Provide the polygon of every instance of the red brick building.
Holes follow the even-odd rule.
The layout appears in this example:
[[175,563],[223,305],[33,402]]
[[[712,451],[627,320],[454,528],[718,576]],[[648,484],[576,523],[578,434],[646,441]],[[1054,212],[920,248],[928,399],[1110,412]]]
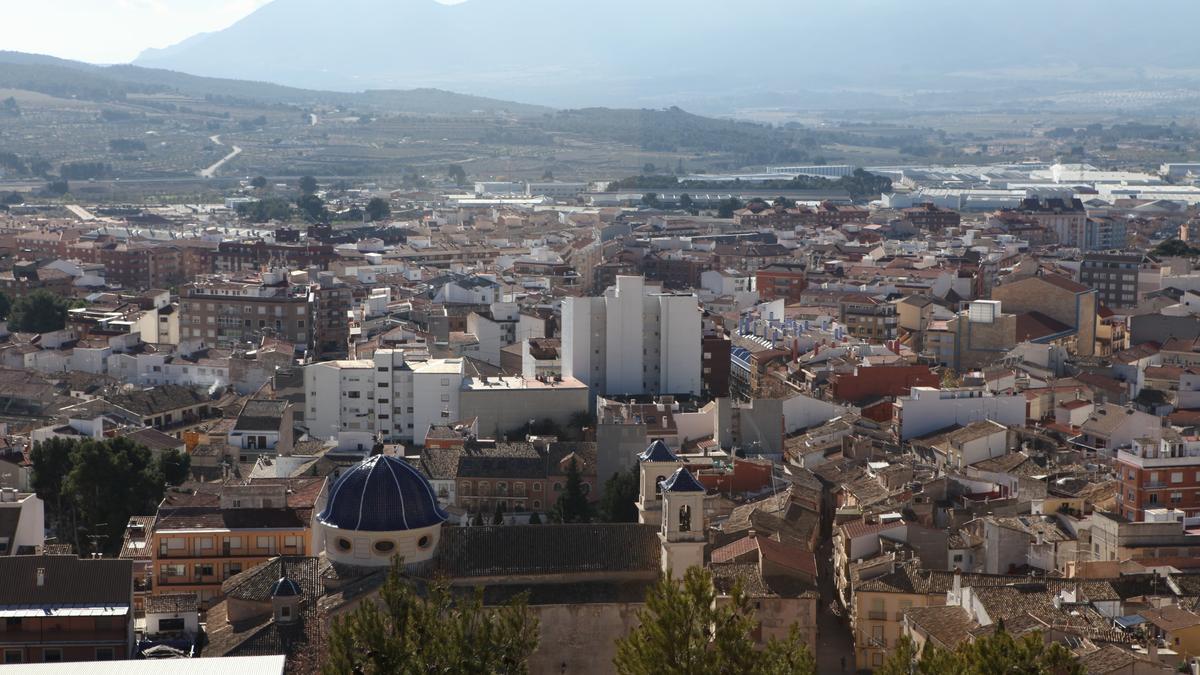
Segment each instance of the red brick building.
[[756,270],[756,286],[760,299],[764,301],[774,300],[781,297],[789,301],[799,301],[802,293],[807,287],[807,272],[805,264],[797,262],[777,262]]
[[1193,456],[1194,451],[1200,446],[1200,441],[1174,436],[1158,440],[1146,439],[1134,440],[1131,448],[1116,450],[1114,459],[1119,487],[1116,497],[1117,512],[1129,520],[1139,522],[1146,520],[1146,511],[1153,509],[1180,509],[1190,517],[1200,514],[1200,456]]
[[952,210],[939,208],[931,203],[924,203],[900,210],[903,219],[919,229],[934,232],[940,232],[947,228],[958,227],[961,223],[961,217],[959,213]]
[[853,402],[865,401],[880,397],[908,396],[910,388],[915,386],[932,387],[940,387],[940,378],[926,366],[876,366],[868,368],[856,368],[853,373],[837,373],[831,376],[830,381],[832,398],[838,401]]

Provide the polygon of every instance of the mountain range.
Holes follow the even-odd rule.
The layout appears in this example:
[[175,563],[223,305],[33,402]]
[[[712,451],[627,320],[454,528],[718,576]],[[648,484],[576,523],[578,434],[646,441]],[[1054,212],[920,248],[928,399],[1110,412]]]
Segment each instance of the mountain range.
[[194,97],[263,104],[364,106],[392,112],[435,114],[503,113],[520,116],[536,116],[551,112],[550,108],[457,93],[433,88],[372,90],[363,92],[311,90],[259,81],[200,76],[168,70],[131,65],[101,66],[43,55],[0,50],[0,88],[33,91],[63,98],[77,98],[100,101],[116,101],[128,94],[151,94],[171,92]]
[[559,107],[595,105],[711,108],[769,93],[815,91],[892,92],[916,89],[973,91],[1004,87],[1050,91],[1074,88],[1156,88],[1194,85],[1200,79],[1199,48],[1191,33],[1200,5],[1190,0],[1159,0],[1132,9],[1125,0],[1014,0],[983,4],[949,0],[738,0],[468,0],[451,6],[434,0],[274,0],[222,31],[197,35],[168,48],[144,51],[134,64],[207,76],[267,81],[299,87],[340,91],[433,87]]

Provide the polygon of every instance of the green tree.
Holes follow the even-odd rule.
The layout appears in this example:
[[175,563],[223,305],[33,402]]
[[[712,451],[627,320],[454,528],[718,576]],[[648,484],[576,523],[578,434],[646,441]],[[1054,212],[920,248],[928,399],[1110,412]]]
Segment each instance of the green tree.
[[554,174],[551,169],[546,169],[543,173],[542,180],[547,181],[551,181],[555,180]]
[[644,164],[642,171],[644,175],[654,175],[657,170],[656,164],[648,162]]
[[69,306],[67,300],[61,296],[44,289],[38,289],[17,299],[11,306],[9,313],[9,329],[15,331],[41,333],[59,330],[64,327]]
[[564,523],[586,523],[591,522],[591,507],[583,490],[583,484],[577,462],[573,457],[566,471],[566,481],[564,490],[559,496],[553,508],[552,518],[555,522]]
[[797,626],[793,626],[786,640],[770,640],[765,649],[757,649],[752,635],[757,625],[751,603],[739,584],[733,588],[727,602],[717,603],[717,593],[709,571],[694,566],[686,572],[683,579],[662,578],[647,594],[646,605],[638,614],[639,626],[617,642],[617,652],[614,662],[615,670],[622,675],[702,675],[732,673],[759,675],[810,675],[815,673],[815,662],[804,643]]
[[542,524],[542,519],[537,511],[531,513],[528,521],[530,525],[537,525]]
[[693,198],[689,194],[685,193],[680,196],[679,205],[683,210],[690,211],[695,208],[695,203]]
[[492,520],[492,525],[504,525],[504,508],[503,503],[497,501]]
[[0,293],[0,321],[7,319],[11,310],[11,302],[7,295]]
[[263,223],[273,220],[281,220],[285,221],[291,218],[292,212],[292,206],[288,201],[278,198],[269,198],[238,204],[237,209],[238,215],[254,223]]
[[739,210],[742,206],[741,201],[735,197],[730,197],[729,199],[721,201],[718,205],[718,217],[723,218],[732,218],[735,211]]
[[[131,515],[151,513],[162,499],[166,482],[163,465],[147,448],[124,437],[101,440],[52,439],[35,445],[31,458],[33,465],[32,478],[36,492],[46,503],[49,519],[62,542],[74,541],[77,550],[82,553],[96,549],[112,555],[120,550],[123,531]],[[183,461],[177,458],[171,468],[177,472]]]
[[7,205],[17,205],[25,203],[24,197],[19,193],[14,191],[4,196],[0,201],[0,203]]
[[538,645],[538,622],[522,596],[499,608],[484,608],[481,589],[468,596],[456,596],[443,584],[434,585],[426,595],[416,592],[402,576],[402,563],[397,559],[381,589],[377,602],[364,601],[350,614],[334,621],[328,640],[328,648],[322,671],[328,675],[356,673],[416,675],[426,673],[528,673],[528,660]]
[[70,190],[69,182],[64,179],[60,179],[49,182],[46,187],[47,193],[54,196],[62,196],[67,194]]
[[1200,255],[1200,249],[1191,246],[1179,239],[1170,239],[1160,243],[1153,249],[1153,253],[1160,256],[1181,257],[1187,257]]
[[374,221],[382,220],[388,217],[391,212],[390,206],[387,201],[378,197],[370,199],[366,207],[366,214],[369,220]]
[[660,204],[659,196],[655,193],[645,193],[642,198],[642,202],[643,204],[652,208],[658,208]]
[[460,164],[450,164],[447,169],[447,174],[450,179],[454,181],[455,185],[462,186],[467,183],[467,175],[465,170]]
[[876,675],[907,675],[914,673],[921,675],[990,675],[1002,673],[1022,673],[1030,675],[1083,675],[1085,670],[1072,653],[1060,643],[1055,642],[1047,645],[1041,633],[1035,631],[1018,639],[1000,627],[995,633],[962,644],[951,652],[928,644],[919,654],[908,636],[902,637],[884,664],[875,670]]
[[169,449],[162,452],[157,459],[158,470],[162,475],[165,482],[171,485],[180,485],[190,477],[190,455],[175,449]]
[[610,522],[633,523],[638,521],[638,512],[636,503],[640,495],[640,471],[637,465],[628,470],[614,473],[605,483],[599,506],[600,516],[604,522]]
[[314,194],[303,194],[297,201],[297,207],[303,216],[312,222],[327,222],[329,218],[329,214],[322,199]]
[[263,176],[257,176],[250,181],[251,187],[261,190],[267,186],[267,179]]
[[480,512],[476,512],[470,521],[470,526],[482,526],[485,525]]
[[71,468],[71,454],[78,442],[64,437],[53,437],[34,444],[30,453],[31,467],[31,483],[34,490],[45,504],[46,515],[50,525],[58,532],[62,532],[61,521],[69,504],[63,489],[63,484]]
[[298,186],[302,194],[307,195],[315,193],[318,188],[317,180],[312,175],[305,175],[300,178],[298,182]]
[[584,440],[586,429],[592,427],[594,420],[592,414],[586,411],[578,411],[571,414],[568,420],[568,432],[577,440]]

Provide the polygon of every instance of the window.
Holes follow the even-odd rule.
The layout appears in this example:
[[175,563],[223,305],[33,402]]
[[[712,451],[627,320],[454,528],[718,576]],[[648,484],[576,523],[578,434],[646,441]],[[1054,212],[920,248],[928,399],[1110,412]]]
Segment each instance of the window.
[[110,661],[114,660],[115,656],[113,648],[109,647],[98,647],[95,651],[95,661]]
[[357,399],[361,397],[361,392],[357,391],[352,391],[348,392],[348,397],[352,399]]
[[43,662],[50,663],[58,663],[63,661],[62,650],[59,648],[45,648],[43,651]]
[[1171,483],[1179,483],[1183,482],[1183,472],[1171,472]]
[[10,617],[6,619],[6,631],[13,632],[20,631],[22,627],[22,619],[18,617]]
[[23,662],[23,650],[17,649],[6,649],[4,652],[4,664],[18,664]]
[[289,618],[291,614],[291,608],[285,605],[280,607],[280,613],[282,618]]
[[418,548],[422,550],[428,549],[431,543],[429,535],[423,535],[418,541]]
[[338,538],[336,541],[336,546],[339,551],[345,552],[349,552],[352,547],[351,543],[348,539],[344,538]]
[[381,554],[389,554],[394,550],[395,546],[394,542],[387,540],[381,540],[374,543],[374,547],[375,551]]

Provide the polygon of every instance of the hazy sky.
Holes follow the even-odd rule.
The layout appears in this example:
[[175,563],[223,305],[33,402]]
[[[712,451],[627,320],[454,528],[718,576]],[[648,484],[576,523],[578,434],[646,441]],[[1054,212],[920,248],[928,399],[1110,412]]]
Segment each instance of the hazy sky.
[[44,54],[98,63],[118,63],[131,61],[144,48],[168,46],[197,33],[225,28],[270,0],[17,0],[5,3],[5,22],[9,28],[0,35],[0,49]]
[[[271,0],[7,0],[3,4],[6,29],[0,35],[0,49],[42,54],[103,64],[129,62],[146,48],[169,46],[195,34],[225,28]],[[446,4],[456,4],[465,0],[434,0]]]

